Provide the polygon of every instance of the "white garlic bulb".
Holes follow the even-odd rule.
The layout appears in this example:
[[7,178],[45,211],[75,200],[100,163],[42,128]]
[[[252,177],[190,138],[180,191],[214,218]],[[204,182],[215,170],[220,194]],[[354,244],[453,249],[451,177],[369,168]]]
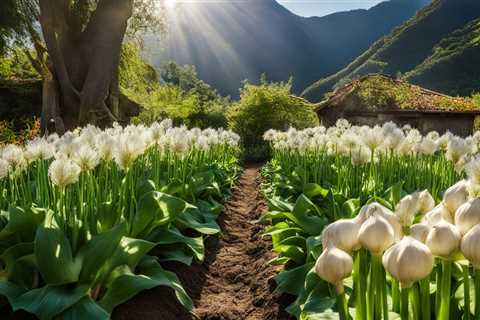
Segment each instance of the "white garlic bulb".
[[402,226],[407,227],[412,225],[416,215],[419,211],[420,206],[419,199],[419,193],[413,193],[402,198],[397,205],[394,212]]
[[335,247],[347,252],[351,252],[360,248],[358,237],[358,233],[361,226],[353,219],[342,219],[335,222],[327,226],[324,230],[322,234],[322,243],[324,249],[330,247]]
[[463,235],[467,233],[471,228],[480,223],[480,198],[475,198],[461,205],[457,210],[455,214],[455,224],[461,233]]
[[426,222],[431,227],[437,224],[441,221],[444,220],[450,223],[453,223],[453,220],[452,215],[448,209],[446,208],[444,204],[440,204],[430,211],[426,213],[424,217],[422,218],[422,222]]
[[476,269],[480,269],[480,225],[477,225],[471,229],[466,233],[461,242],[461,250],[463,254],[472,264]]
[[395,235],[394,230],[390,223],[383,217],[379,215],[375,215],[368,218],[362,225],[359,231],[359,241],[362,246],[370,251],[374,255],[379,256],[395,242]]
[[430,211],[434,209],[435,205],[435,201],[434,201],[433,197],[428,190],[425,190],[419,193],[419,211],[421,214],[425,214]]
[[394,232],[395,242],[400,241],[403,236],[402,226],[399,221],[397,216],[389,209],[382,205],[374,201],[373,203],[363,206],[360,211],[358,215],[355,219],[359,224],[363,224],[369,217],[374,216],[380,216],[387,220],[393,228]]
[[460,244],[461,239],[461,235],[457,228],[453,225],[443,220],[434,226],[433,226],[428,235],[425,243],[430,249],[433,255],[441,257],[448,258],[458,251]]
[[400,242],[391,247],[383,256],[382,261],[385,268],[392,276],[400,282],[403,288],[409,288],[416,282],[425,278],[432,272],[434,264],[434,258],[428,247],[419,241],[411,237],[408,236],[403,238]]
[[415,224],[410,227],[410,236],[419,241],[423,243],[425,243],[431,228],[430,227],[427,223],[424,222],[422,223]]
[[351,256],[347,253],[337,248],[331,247],[332,248],[327,248],[317,260],[315,266],[315,271],[318,276],[324,280],[330,283],[335,285],[337,289],[337,293],[342,294],[344,291],[343,280],[351,275],[353,268],[353,260]]
[[444,203],[446,207],[453,215],[456,211],[463,203],[467,202],[469,194],[468,187],[468,183],[466,180],[462,180],[457,183],[445,191],[443,199],[443,203]]

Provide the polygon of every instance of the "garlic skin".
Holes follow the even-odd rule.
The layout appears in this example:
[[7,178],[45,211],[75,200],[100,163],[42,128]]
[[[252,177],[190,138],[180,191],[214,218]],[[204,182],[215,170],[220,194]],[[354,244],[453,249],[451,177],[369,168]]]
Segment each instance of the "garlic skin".
[[380,204],[374,201],[373,203],[363,206],[355,219],[357,223],[362,224],[371,216],[380,216],[387,220],[393,228],[394,232],[395,242],[400,241],[403,236],[403,230],[398,218],[391,210]]
[[458,251],[460,244],[461,239],[461,235],[458,229],[454,225],[449,223],[445,221],[440,221],[437,225],[433,226],[428,235],[426,240],[426,244],[430,249],[433,255],[445,258],[449,258]]
[[323,230],[322,235],[322,244],[324,249],[332,247],[335,247],[347,252],[351,252],[360,249],[360,244],[358,238],[358,233],[361,226],[353,219],[342,219],[335,222],[329,225]]
[[471,229],[466,233],[461,242],[461,250],[464,256],[471,262],[475,269],[480,269],[480,225],[477,225]]
[[395,235],[394,230],[390,223],[386,219],[378,215],[369,217],[362,225],[359,231],[358,235],[360,244],[365,248],[369,250],[373,255],[379,256],[395,242]]
[[466,180],[462,180],[457,183],[445,191],[443,199],[443,202],[445,206],[451,213],[453,215],[459,207],[463,204],[468,201],[469,194],[468,187],[468,183]]
[[427,277],[432,272],[434,264],[434,258],[429,248],[419,241],[411,237],[406,236],[399,242],[386,251],[382,258],[382,262],[386,270],[396,279],[400,282],[403,288],[410,288],[414,283]]
[[431,227],[426,223],[425,222],[421,223],[415,224],[410,227],[410,236],[415,239],[423,243],[425,243],[428,235],[431,229]]
[[455,224],[463,236],[472,228],[476,225],[480,223],[480,198],[475,198],[461,205],[457,210],[455,214]]
[[426,222],[430,227],[432,227],[437,224],[441,221],[444,220],[450,223],[453,223],[453,220],[452,215],[448,209],[443,205],[445,204],[440,204],[430,211],[426,213],[424,217],[422,218],[422,222]]
[[344,251],[337,248],[331,247],[332,248],[327,248],[317,260],[315,266],[315,272],[319,277],[328,282],[335,285],[337,289],[337,294],[342,294],[344,291],[343,280],[351,275],[353,268],[353,260],[351,256]]
[[433,197],[428,190],[425,190],[419,193],[419,211],[421,214],[425,214],[435,208],[435,202]]
[[419,193],[415,193],[406,196],[400,200],[396,207],[394,212],[398,219],[401,225],[405,227],[408,227],[412,225],[416,215],[419,211],[420,208]]

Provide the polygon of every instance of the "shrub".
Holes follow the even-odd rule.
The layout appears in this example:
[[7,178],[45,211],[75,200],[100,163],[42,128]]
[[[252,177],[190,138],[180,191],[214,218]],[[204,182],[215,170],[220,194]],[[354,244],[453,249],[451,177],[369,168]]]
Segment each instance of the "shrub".
[[241,90],[240,101],[232,106],[227,115],[229,128],[241,135],[243,147],[247,150],[245,153],[248,160],[264,160],[268,155],[266,145],[262,138],[264,132],[270,129],[284,130],[290,127],[305,128],[318,124],[318,119],[311,104],[304,100],[291,94],[292,82],[268,82],[263,78],[260,84],[256,85],[246,82]]

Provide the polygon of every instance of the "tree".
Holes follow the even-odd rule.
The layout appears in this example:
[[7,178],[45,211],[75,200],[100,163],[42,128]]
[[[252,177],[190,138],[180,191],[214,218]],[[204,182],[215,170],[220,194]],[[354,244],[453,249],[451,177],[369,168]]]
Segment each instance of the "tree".
[[[150,27],[162,27],[162,18],[154,0],[16,0],[17,9],[23,14],[24,27],[36,52],[36,56],[29,54],[30,60],[43,79],[42,131],[54,130],[60,132],[89,123],[105,125],[118,120],[122,108],[120,96],[118,74],[121,48],[128,28],[132,33]],[[36,31],[35,22],[40,24],[43,40]]]

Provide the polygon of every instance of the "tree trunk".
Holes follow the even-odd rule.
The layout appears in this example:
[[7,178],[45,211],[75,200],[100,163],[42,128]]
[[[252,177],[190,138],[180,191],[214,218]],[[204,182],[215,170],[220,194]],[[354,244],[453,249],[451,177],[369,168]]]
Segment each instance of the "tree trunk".
[[43,35],[51,62],[50,70],[52,75],[50,79],[44,79],[43,95],[44,100],[42,114],[42,123],[44,128],[51,130],[52,124],[56,131],[68,130],[90,123],[101,126],[108,125],[119,119],[119,98],[118,71],[121,47],[127,27],[127,23],[132,14],[133,0],[99,0],[95,10],[84,27],[79,22],[79,18],[72,18],[76,14],[71,7],[68,0],[40,0],[40,19]]

